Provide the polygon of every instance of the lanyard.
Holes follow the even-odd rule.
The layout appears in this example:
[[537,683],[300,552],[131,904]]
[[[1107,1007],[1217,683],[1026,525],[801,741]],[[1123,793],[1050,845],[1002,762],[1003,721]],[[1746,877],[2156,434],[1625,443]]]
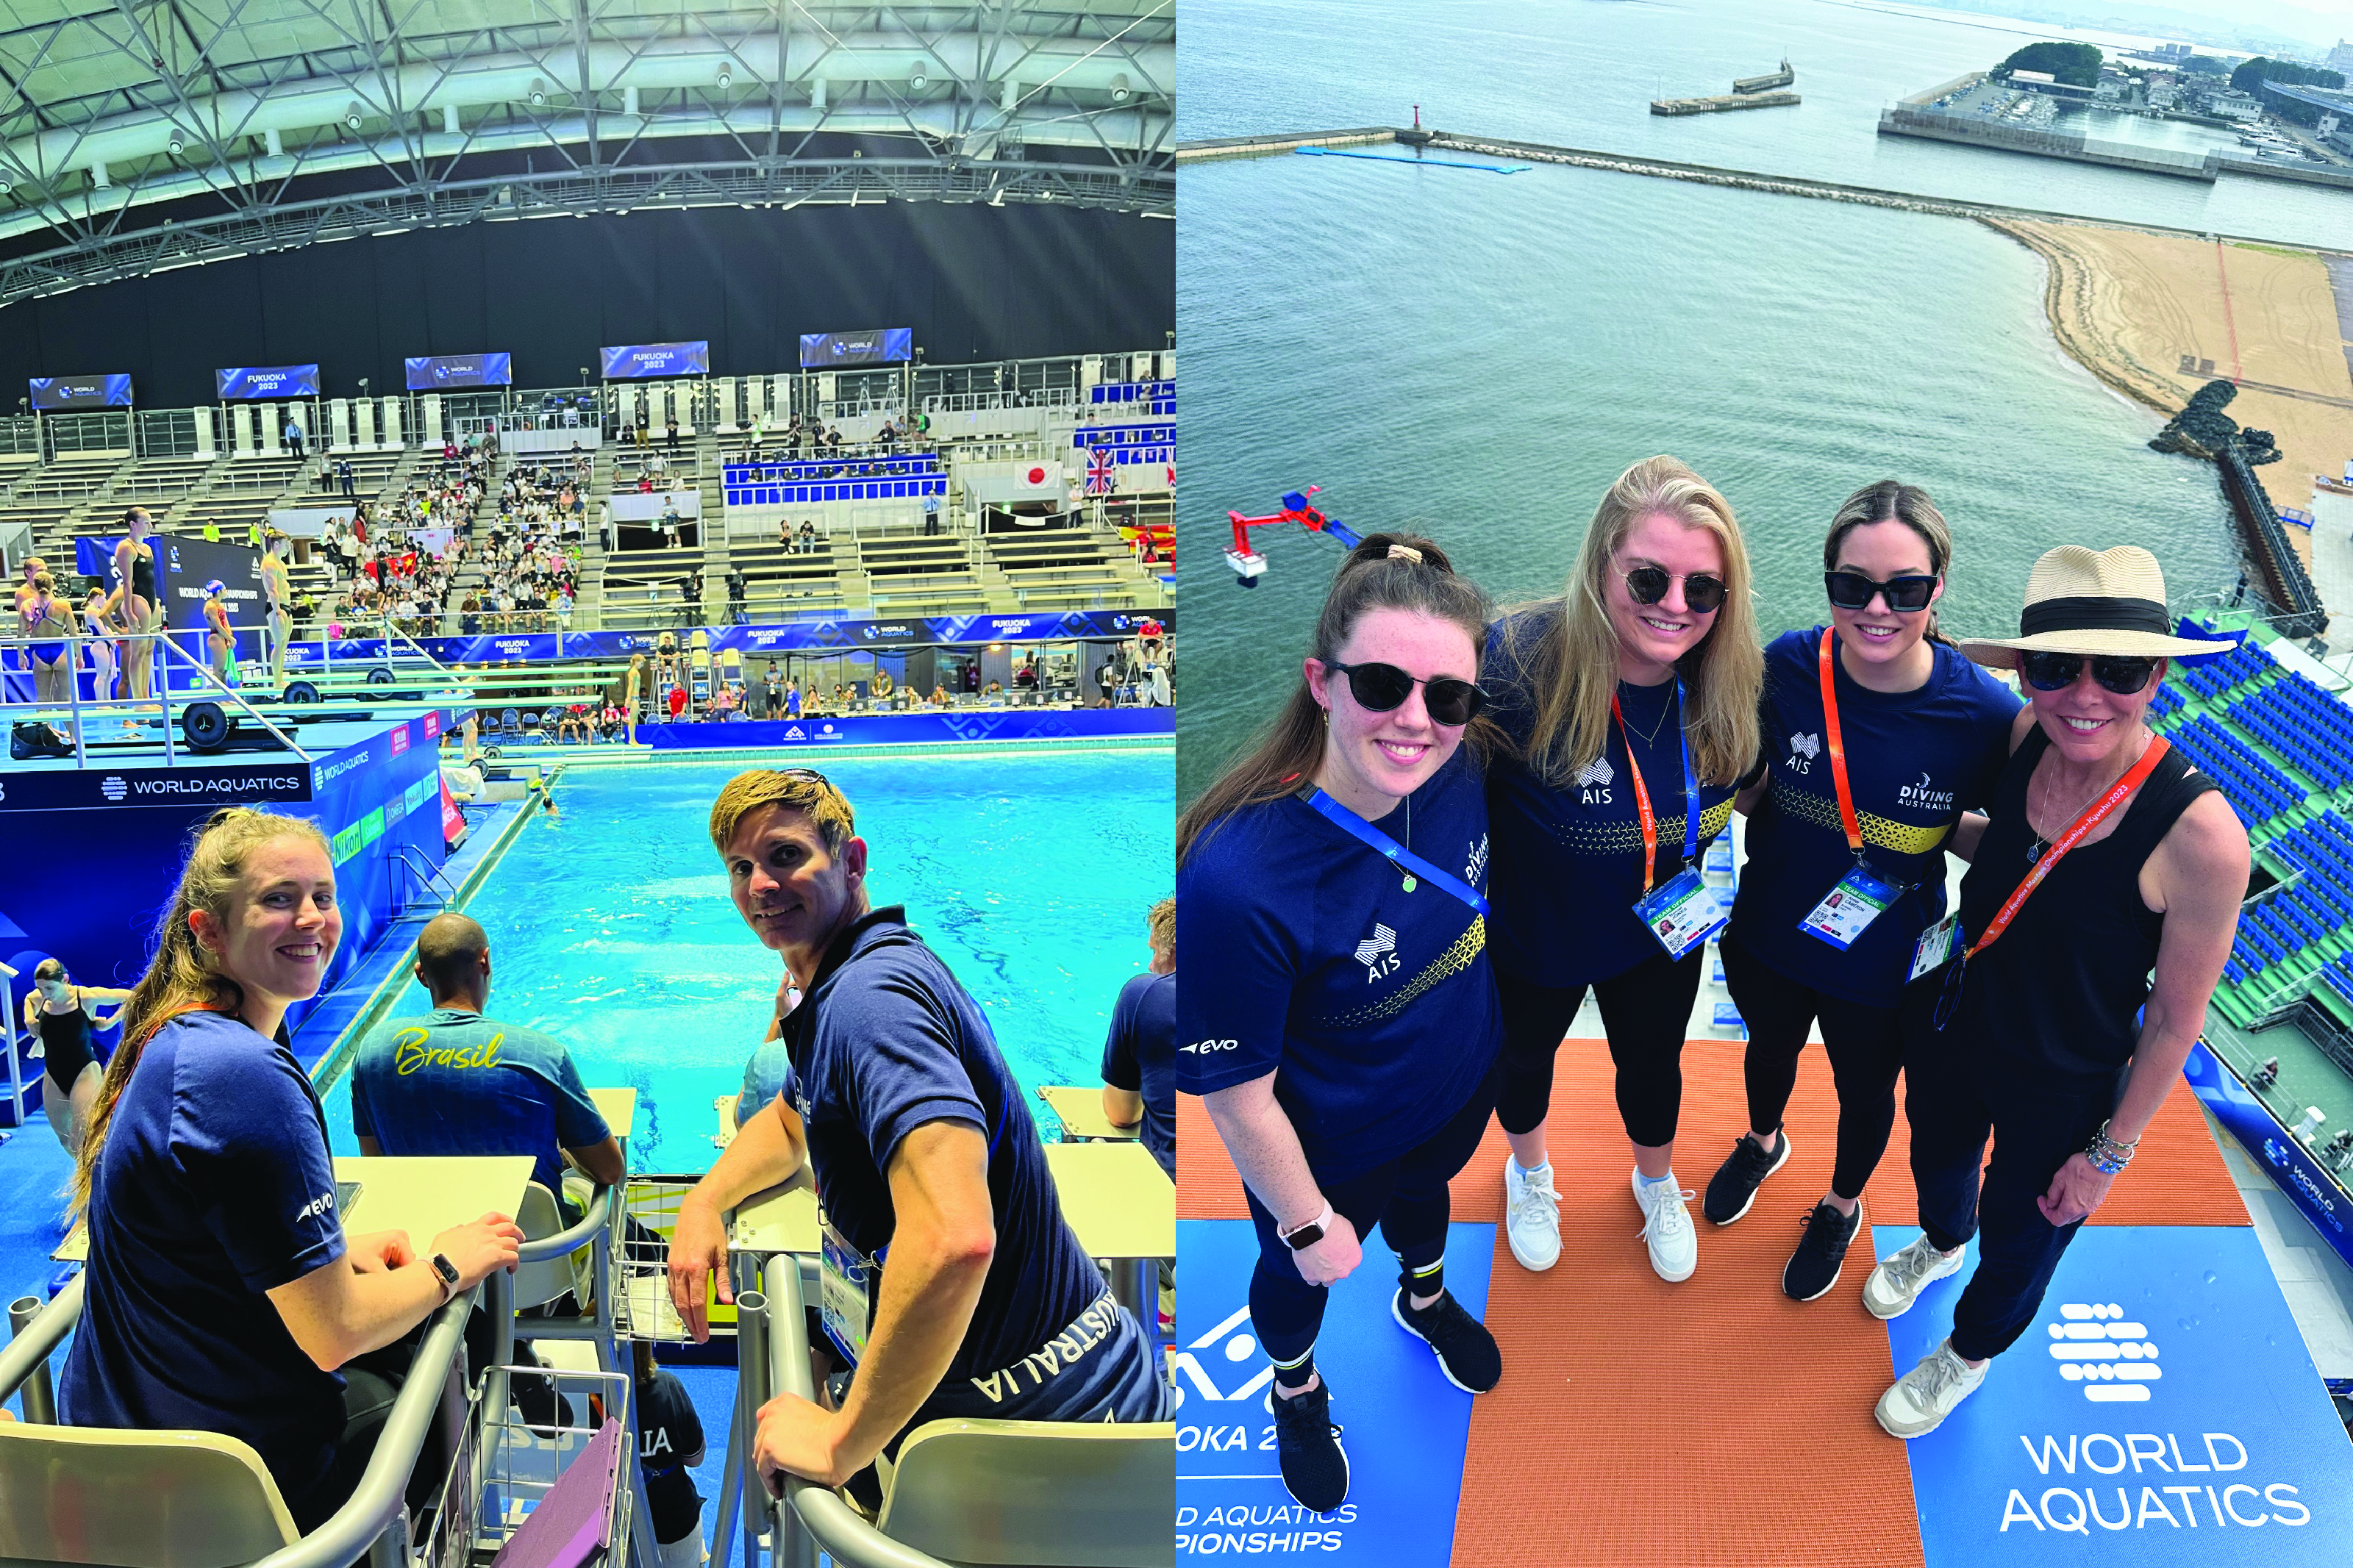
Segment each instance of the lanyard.
[[[1656,820],[1615,691],[1611,695],[1611,712],[1620,728],[1636,798],[1638,819],[1644,847],[1644,894],[1652,887],[1657,838]],[[1686,806],[1686,827],[1683,862],[1687,865],[1697,858],[1700,814],[1698,780],[1683,720],[1686,707],[1684,687],[1679,675],[1676,680],[1677,696],[1676,726],[1681,747]]]
[[1820,654],[1820,682],[1824,712],[1825,733],[1836,797],[1849,847],[1860,861],[1863,856],[1863,843],[1843,755],[1842,732],[1834,695],[1832,629],[1826,627],[1822,634]]
[[1317,787],[1304,798],[1310,806],[1385,858],[1451,894],[1484,917],[1489,911],[1488,900],[1472,887],[1407,849]]
[[1979,939],[1963,952],[1964,963],[1997,940],[2026,900],[2062,858],[2083,837],[2112,813],[2150,773],[2170,747],[2163,736],[2153,736],[2140,759],[2099,799],[2088,806],[2034,865],[2005,902]]

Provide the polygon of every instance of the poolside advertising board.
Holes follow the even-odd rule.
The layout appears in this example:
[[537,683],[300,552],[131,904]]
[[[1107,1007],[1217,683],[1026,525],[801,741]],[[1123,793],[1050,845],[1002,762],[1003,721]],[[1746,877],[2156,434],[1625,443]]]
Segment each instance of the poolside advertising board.
[[1175,710],[1170,707],[1133,707],[1104,710],[988,708],[777,721],[736,721],[723,722],[642,723],[637,729],[639,742],[658,751],[769,746],[821,748],[862,744],[899,745],[948,742],[1012,742],[1175,734]]
[[2321,1166],[2314,1153],[2291,1134],[2227,1065],[2202,1040],[2194,1045],[2184,1067],[2184,1077],[2202,1106],[2261,1166],[2277,1188],[2287,1196],[2348,1267],[2353,1267],[2353,1202]]
[[132,376],[127,374],[105,374],[93,375],[36,377],[29,379],[30,399],[34,409],[45,411],[74,410],[131,405],[132,402]]
[[[1165,608],[1146,611],[1077,611],[1060,614],[1006,615],[801,621],[774,626],[709,627],[710,648],[715,654],[733,648],[748,657],[878,647],[961,646],[1082,639],[1124,639],[1144,636],[1147,627],[1173,628],[1176,612]],[[419,639],[418,647],[446,664],[515,663],[617,657],[655,649],[659,631],[599,631],[593,632],[490,634]],[[380,637],[338,640],[332,650],[334,662],[384,658]],[[320,640],[292,643],[289,657],[294,666],[320,666],[328,653]]]
[[[395,914],[395,900],[416,894],[416,877],[395,856],[404,850],[418,865],[438,869],[446,859],[438,765],[438,713],[381,727],[364,742],[305,762],[281,753],[254,761],[185,758],[174,768],[151,757],[112,767],[14,769],[0,778],[0,839],[71,846],[76,897],[34,899],[25,891],[0,892],[0,934],[1,960],[20,971],[6,1004],[18,1011],[33,966],[43,957],[57,957],[84,984],[130,985],[143,969],[157,910],[168,900],[193,828],[225,805],[247,805],[315,818],[331,841],[344,921],[343,940],[321,993],[330,993]],[[299,1003],[288,1016],[297,1025],[311,1005]]]
[[913,333],[910,328],[888,328],[865,331],[802,334],[799,339],[801,365],[805,369],[829,369],[840,367],[902,363],[913,358]]
[[408,357],[404,360],[406,388],[421,391],[511,385],[512,380],[511,354],[503,352],[468,354]]
[[320,391],[320,365],[315,363],[269,367],[228,367],[216,370],[217,395],[223,401],[316,396]]
[[709,346],[707,341],[599,347],[602,374],[608,380],[708,374],[709,371]]

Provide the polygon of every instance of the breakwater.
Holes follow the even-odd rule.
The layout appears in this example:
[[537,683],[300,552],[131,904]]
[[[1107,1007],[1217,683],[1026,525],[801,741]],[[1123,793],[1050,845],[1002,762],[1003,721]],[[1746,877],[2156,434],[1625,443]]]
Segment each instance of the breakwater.
[[1356,131],[1266,134],[1179,143],[1176,153],[1178,163],[1290,153],[1305,144],[1335,145],[1396,142],[1501,158],[1553,163],[1809,198],[1838,201],[1976,220],[2008,219],[2062,222],[2168,236],[2310,247],[2265,236],[2091,217],[2073,213],[1985,203],[1626,154],[1447,132],[1372,128]]
[[1909,136],[2090,163],[2211,183],[2217,176],[2216,154],[2199,155],[2160,148],[2132,148],[2117,143],[2094,142],[2081,134],[1984,122],[1971,118],[1900,106],[1882,110],[1878,123],[1879,134]]
[[1781,91],[1756,91],[1689,99],[1651,100],[1649,107],[1651,115],[1676,116],[1797,105],[1802,101],[1799,93]]

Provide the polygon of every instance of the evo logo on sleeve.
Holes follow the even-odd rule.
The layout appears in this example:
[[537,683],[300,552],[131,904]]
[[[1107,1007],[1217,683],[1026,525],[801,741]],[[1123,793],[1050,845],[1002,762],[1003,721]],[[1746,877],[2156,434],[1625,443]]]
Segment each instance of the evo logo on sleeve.
[[299,1225],[311,1218],[333,1213],[334,1196],[330,1193],[314,1198],[303,1205],[294,1216],[295,1223]]

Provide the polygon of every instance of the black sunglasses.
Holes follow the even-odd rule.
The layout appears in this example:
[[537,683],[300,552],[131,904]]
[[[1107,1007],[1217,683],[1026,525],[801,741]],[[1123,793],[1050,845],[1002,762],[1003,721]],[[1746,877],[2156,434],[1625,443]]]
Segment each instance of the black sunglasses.
[[1345,674],[1356,704],[1370,712],[1391,712],[1404,703],[1415,685],[1425,685],[1425,708],[1434,723],[1451,727],[1468,724],[1482,709],[1487,696],[1476,684],[1455,678],[1415,678],[1400,668],[1386,663],[1366,662],[1351,665],[1326,660],[1325,668]]
[[2073,684],[2087,659],[2094,679],[2105,689],[2122,696],[2137,693],[2147,686],[2158,662],[2150,657],[2086,656],[2072,653],[2044,651],[2024,653],[2019,664],[2023,680],[2035,689],[2047,692],[2062,690]]
[[1904,574],[1881,583],[1858,573],[1841,570],[1825,573],[1825,584],[1831,605],[1841,610],[1857,611],[1868,608],[1874,595],[1883,593],[1890,612],[1917,612],[1930,605],[1938,579],[1934,575]]
[[[1661,603],[1677,576],[1655,566],[1639,566],[1623,573],[1630,595],[1638,605],[1648,606]],[[1713,575],[1694,574],[1683,576],[1687,608],[1694,614],[1709,614],[1720,608],[1727,593],[1725,583]]]

